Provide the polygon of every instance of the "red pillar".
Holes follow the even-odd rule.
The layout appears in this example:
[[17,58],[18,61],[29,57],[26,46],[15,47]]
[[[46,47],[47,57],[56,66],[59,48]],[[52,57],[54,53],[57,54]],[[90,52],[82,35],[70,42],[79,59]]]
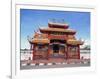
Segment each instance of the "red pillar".
[[48,46],[48,48],[47,59],[49,59],[50,50],[50,46]]
[[68,59],[68,46],[67,44],[66,53],[66,59]]
[[50,34],[48,34],[48,38],[50,41]]
[[78,44],[78,59],[80,59],[80,46]]
[[[48,45],[48,47],[47,58],[49,60],[50,48],[50,44],[49,46],[50,42]],[[50,41],[50,34],[48,34],[48,38]]]
[[33,60],[35,60],[35,47],[36,47],[34,43],[33,50]]

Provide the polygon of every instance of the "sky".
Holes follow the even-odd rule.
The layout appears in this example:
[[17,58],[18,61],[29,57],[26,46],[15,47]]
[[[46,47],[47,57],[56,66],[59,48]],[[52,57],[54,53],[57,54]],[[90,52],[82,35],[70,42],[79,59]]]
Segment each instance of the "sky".
[[79,12],[75,11],[63,11],[47,10],[41,10],[37,9],[39,10],[33,9],[20,9],[20,31],[21,35],[20,33],[21,37],[21,49],[29,48],[30,47],[29,43],[27,39],[27,35],[28,36],[32,37],[33,36],[35,31],[39,31],[38,29],[42,27],[48,27],[48,21],[55,19],[57,23],[58,22],[64,22],[62,21],[63,19],[65,23],[68,23],[69,24],[69,28],[77,31],[76,35],[75,35],[77,39],[81,39],[79,38],[90,41],[90,12],[81,12],[77,11]]

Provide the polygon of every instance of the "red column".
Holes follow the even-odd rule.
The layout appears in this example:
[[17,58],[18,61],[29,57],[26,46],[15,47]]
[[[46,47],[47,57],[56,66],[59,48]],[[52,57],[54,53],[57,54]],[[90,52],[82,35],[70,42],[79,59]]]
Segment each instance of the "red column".
[[[50,49],[50,45],[48,43],[48,47],[47,58],[49,60]],[[50,41],[50,34],[48,34],[48,38]]]
[[78,59],[80,59],[80,46],[78,44]]
[[66,59],[68,59],[68,46],[67,44],[66,53]]
[[48,44],[48,48],[47,59],[49,59],[50,50],[50,46]]
[[36,47],[34,43],[33,50],[33,60],[35,60],[35,47]]
[[48,34],[48,38],[50,41],[50,34]]

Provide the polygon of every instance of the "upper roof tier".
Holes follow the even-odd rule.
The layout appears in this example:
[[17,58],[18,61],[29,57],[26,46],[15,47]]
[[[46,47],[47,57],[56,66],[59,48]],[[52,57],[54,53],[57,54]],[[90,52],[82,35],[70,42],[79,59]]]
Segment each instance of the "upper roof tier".
[[48,25],[49,27],[54,28],[61,28],[66,29],[70,26],[66,23],[61,23],[49,22]]
[[56,28],[40,28],[40,32],[43,33],[47,33],[58,32],[68,34],[75,34],[77,32],[75,30],[69,29]]

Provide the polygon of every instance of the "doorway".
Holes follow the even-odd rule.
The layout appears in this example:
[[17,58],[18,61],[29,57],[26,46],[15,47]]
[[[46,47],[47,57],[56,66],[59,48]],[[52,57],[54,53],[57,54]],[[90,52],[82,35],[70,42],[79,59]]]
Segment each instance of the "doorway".
[[54,44],[53,47],[53,53],[56,54],[54,53],[59,53],[59,44]]

